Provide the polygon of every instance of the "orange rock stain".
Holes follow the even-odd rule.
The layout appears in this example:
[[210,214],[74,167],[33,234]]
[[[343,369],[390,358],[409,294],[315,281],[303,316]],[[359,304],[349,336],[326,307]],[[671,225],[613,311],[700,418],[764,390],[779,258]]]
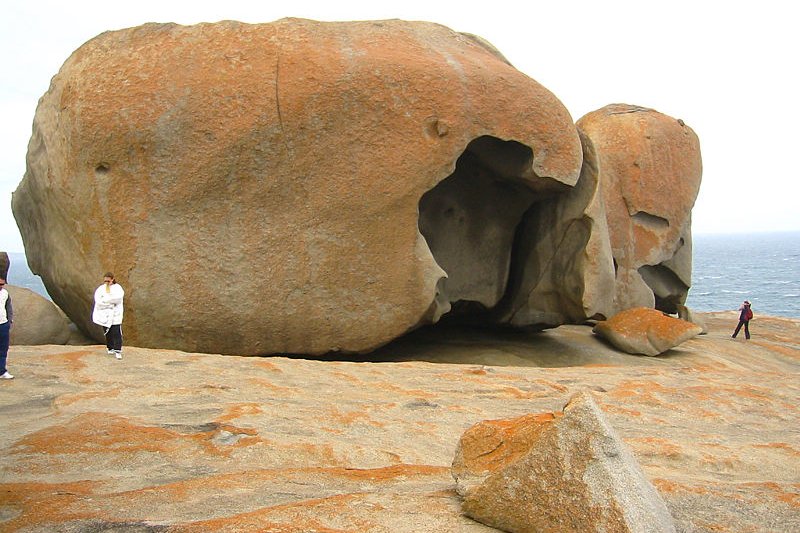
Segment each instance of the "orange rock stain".
[[88,509],[84,502],[93,496],[100,483],[88,481],[55,484],[41,483],[8,483],[0,484],[0,507],[10,508],[20,512],[17,516],[0,524],[0,531],[17,531],[29,528],[51,527],[53,531],[58,530],[59,525],[69,521],[97,517],[97,513]]
[[772,442],[774,443],[758,444],[754,444],[755,447],[762,448],[767,448],[778,449],[784,451],[788,454],[794,457],[800,457],[800,452],[793,446],[787,443],[781,442]]
[[65,366],[69,372],[77,372],[86,368],[87,364],[82,359],[89,355],[100,354],[99,349],[94,349],[92,350],[86,350],[61,353],[47,355],[43,358],[51,363]]
[[489,420],[482,421],[468,429],[461,438],[460,446],[463,457],[463,466],[471,472],[493,472],[516,461],[530,450],[532,444],[550,424],[564,414],[560,413],[543,413],[527,415],[511,419]]
[[114,453],[143,451],[148,452],[166,452],[176,449],[174,442],[180,435],[173,431],[157,427],[134,425],[127,418],[101,413],[85,413],[64,424],[45,428],[37,432],[30,434],[16,442],[12,448],[12,453],[31,453],[55,455],[59,454],[98,453]]
[[248,402],[244,403],[239,403],[226,406],[225,413],[217,417],[216,421],[220,423],[226,422],[248,415],[257,415],[262,413],[262,410],[259,404],[252,402]]
[[626,415],[629,416],[641,416],[641,412],[637,410],[614,405],[612,404],[602,404],[601,408],[603,412]]
[[258,360],[255,364],[255,366],[260,367],[269,371],[276,373],[283,373],[283,370],[278,367],[278,366],[271,362],[262,360]]
[[356,521],[351,518],[352,526],[347,529],[330,528],[318,519],[309,517],[325,514],[335,516],[360,496],[347,494],[262,508],[254,511],[233,516],[173,526],[170,531],[178,533],[211,532],[229,532],[256,531],[264,533],[299,533],[304,532],[327,533],[356,533],[369,530],[375,525],[367,521]]
[[683,453],[683,449],[678,445],[673,442],[666,439],[654,437],[642,437],[640,438],[633,438],[625,439],[625,442],[635,450],[637,454],[644,455],[656,455],[663,456],[675,459],[679,458]]
[[293,388],[276,385],[271,381],[267,379],[255,377],[251,377],[247,380],[253,384],[279,394],[282,396],[289,396],[297,393],[297,390]]
[[102,391],[90,391],[74,394],[65,394],[60,396],[54,400],[54,407],[57,409],[63,408],[78,402],[99,398],[114,398],[120,395],[121,390],[120,388]]

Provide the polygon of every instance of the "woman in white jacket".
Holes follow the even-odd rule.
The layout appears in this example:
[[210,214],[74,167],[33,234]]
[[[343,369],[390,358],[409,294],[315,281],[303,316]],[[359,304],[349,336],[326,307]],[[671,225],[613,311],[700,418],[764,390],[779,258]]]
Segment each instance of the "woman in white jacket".
[[111,272],[105,272],[103,284],[96,289],[94,296],[94,307],[92,317],[93,322],[103,327],[108,354],[115,355],[116,359],[122,359],[122,331],[121,327],[123,316],[123,305],[124,291],[115,279]]

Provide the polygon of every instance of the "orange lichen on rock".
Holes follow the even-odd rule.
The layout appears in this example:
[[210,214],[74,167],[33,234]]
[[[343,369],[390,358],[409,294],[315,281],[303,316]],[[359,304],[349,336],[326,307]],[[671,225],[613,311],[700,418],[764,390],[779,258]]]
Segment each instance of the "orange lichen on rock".
[[81,359],[96,352],[95,350],[82,350],[80,351],[74,351],[46,356],[46,358],[56,364],[61,364],[67,367],[67,370],[71,372],[77,372],[87,367],[86,363]]
[[71,521],[98,516],[81,504],[95,493],[100,483],[88,481],[67,483],[0,483],[0,508],[12,511],[13,518],[5,520],[0,527],[2,531],[16,531],[50,525],[56,526],[53,530],[58,529],[58,525]]
[[674,442],[663,438],[655,437],[641,437],[639,438],[631,438],[625,439],[625,442],[631,446],[636,451],[638,455],[659,456],[666,457],[672,459],[677,459],[683,456],[684,452],[682,447]]
[[607,340],[617,348],[631,354],[658,355],[701,333],[703,329],[694,324],[665,315],[661,312],[650,308],[639,307],[625,310],[604,321],[599,323],[593,328],[594,332]]
[[12,449],[12,453],[33,453],[50,455],[88,453],[113,453],[142,451],[149,452],[163,452],[174,450],[176,446],[174,441],[180,437],[179,433],[163,428],[133,424],[128,418],[102,413],[85,413],[62,425],[48,427],[28,435],[16,442]]
[[74,403],[99,398],[114,398],[120,395],[121,389],[111,389],[113,390],[95,391],[89,391],[73,394],[65,394],[60,396],[54,400],[54,407],[57,409],[69,406]]
[[684,483],[682,483],[672,480],[660,478],[656,478],[651,480],[659,491],[669,493],[685,492],[705,496],[709,495],[710,491],[701,486],[695,486]]
[[773,443],[759,444],[754,444],[753,447],[764,448],[779,449],[794,457],[800,457],[800,451],[790,444],[783,442],[771,442]]
[[527,414],[518,418],[497,420],[488,420],[482,421],[468,429],[462,437],[460,447],[461,455],[454,463],[460,465],[455,470],[463,469],[472,472],[492,472],[514,461],[526,453],[533,442],[546,426],[562,415],[561,413]]
[[310,518],[319,514],[334,514],[354,500],[359,498],[359,495],[347,494],[323,498],[318,498],[262,508],[254,511],[225,517],[172,526],[169,530],[178,533],[203,533],[211,531],[224,533],[228,532],[257,531],[268,533],[298,533],[306,531],[321,533],[354,533],[367,530],[372,524],[366,521],[359,524],[353,524],[346,529],[327,527],[320,518]]
[[261,413],[261,408],[257,403],[249,402],[241,403],[231,405],[226,408],[225,413],[217,418],[216,421],[221,423],[226,422],[248,415],[256,415]]

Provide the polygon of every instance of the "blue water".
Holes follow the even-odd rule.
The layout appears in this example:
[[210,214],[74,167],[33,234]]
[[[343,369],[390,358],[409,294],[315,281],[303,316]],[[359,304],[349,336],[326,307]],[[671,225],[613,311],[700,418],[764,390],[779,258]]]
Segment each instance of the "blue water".
[[[744,299],[750,300],[755,314],[800,318],[800,232],[779,233],[742,235],[694,235],[693,240],[693,273],[692,284],[687,301],[687,306],[696,311],[720,311],[737,309]],[[41,280],[29,271],[24,255],[20,253],[9,253],[10,262],[9,283],[26,287],[49,298]]]
[[737,309],[744,299],[750,300],[755,314],[800,318],[800,232],[785,232],[742,235],[694,235],[693,240],[693,271],[692,284],[687,301],[687,306],[696,311],[717,311]]
[[49,299],[50,298],[40,278],[32,273],[28,267],[26,259],[23,253],[8,252],[9,260],[9,270],[7,276],[7,281],[9,284],[27,288],[42,295]]

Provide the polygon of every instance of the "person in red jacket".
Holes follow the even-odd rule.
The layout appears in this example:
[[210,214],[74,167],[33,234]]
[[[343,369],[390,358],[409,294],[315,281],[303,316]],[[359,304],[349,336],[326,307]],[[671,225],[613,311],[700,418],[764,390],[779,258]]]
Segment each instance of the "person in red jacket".
[[751,304],[748,300],[744,300],[743,304],[739,308],[740,313],[739,318],[739,322],[733,334],[732,333],[732,338],[736,338],[742,327],[744,325],[745,337],[748,341],[750,338],[749,326],[749,322],[753,317],[753,313],[751,309]]

